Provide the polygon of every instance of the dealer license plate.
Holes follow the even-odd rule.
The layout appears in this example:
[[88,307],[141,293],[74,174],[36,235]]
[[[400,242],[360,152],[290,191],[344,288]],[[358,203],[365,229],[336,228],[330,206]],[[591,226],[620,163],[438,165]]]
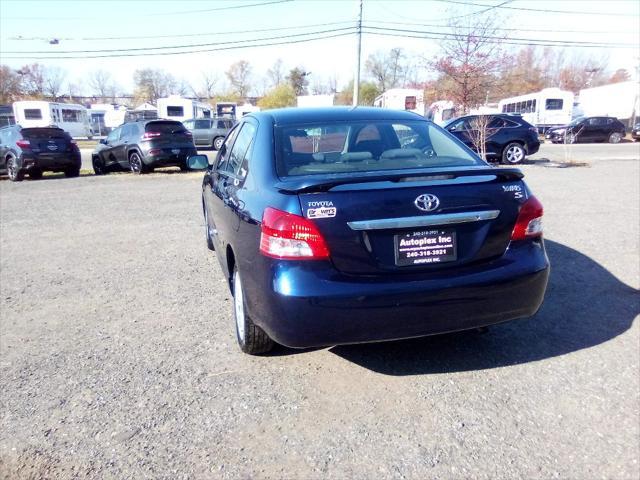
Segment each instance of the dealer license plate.
[[451,230],[426,230],[422,231],[417,231],[404,234],[395,235],[395,255],[396,265],[401,266],[406,266],[449,262],[457,260],[456,232]]

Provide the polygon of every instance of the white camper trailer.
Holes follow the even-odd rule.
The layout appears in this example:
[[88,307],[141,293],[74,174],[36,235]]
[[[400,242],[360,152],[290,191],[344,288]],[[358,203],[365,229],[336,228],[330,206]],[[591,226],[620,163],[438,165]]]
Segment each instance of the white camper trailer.
[[55,125],[66,131],[73,137],[85,137],[92,138],[93,134],[90,126],[89,119],[86,108],[81,105],[41,101],[19,101],[13,103],[13,110],[16,123],[25,128],[36,127],[44,127]]
[[183,98],[179,96],[169,96],[169,97],[157,99],[157,110],[158,118],[161,118],[182,121],[195,118],[211,118],[212,107],[208,104],[191,99]]
[[574,100],[574,95],[572,92],[560,90],[559,88],[547,88],[538,92],[514,97],[506,98],[499,101],[498,106],[498,111],[502,113],[516,113],[521,114],[524,120],[537,127],[540,132],[543,132],[549,128],[568,124],[572,119]]
[[427,110],[426,114],[426,118],[439,125],[444,125],[449,120],[456,117],[458,110],[452,101],[445,100],[441,100],[432,103]]
[[424,95],[423,90],[419,89],[404,89],[399,88],[387,90],[374,100],[374,106],[383,108],[410,111],[423,115],[425,114]]
[[640,84],[636,81],[628,81],[580,90],[578,108],[583,116],[609,116],[616,117],[625,124],[626,127],[632,127],[640,115]]

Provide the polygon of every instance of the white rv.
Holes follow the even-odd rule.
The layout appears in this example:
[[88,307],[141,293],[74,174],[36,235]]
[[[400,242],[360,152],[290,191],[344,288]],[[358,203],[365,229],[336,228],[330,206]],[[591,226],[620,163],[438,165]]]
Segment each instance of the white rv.
[[439,125],[444,125],[449,120],[456,117],[458,114],[458,109],[452,101],[445,100],[441,100],[432,103],[427,110],[426,114],[426,118]]
[[374,106],[383,108],[410,111],[423,115],[425,114],[424,95],[423,90],[419,89],[407,89],[397,88],[385,91],[374,100]]
[[616,117],[628,127],[632,127],[634,123],[640,114],[640,84],[636,81],[628,81],[580,90],[578,107],[581,114],[588,117],[595,116],[611,116]]
[[181,96],[171,96],[164,98],[157,99],[157,112],[158,118],[161,118],[182,121],[195,118],[212,118],[212,108],[209,104],[190,99],[179,97]]
[[73,137],[85,137],[92,138],[93,134],[90,125],[87,113],[87,109],[81,105],[40,101],[19,101],[13,103],[13,110],[15,118],[15,122],[25,128],[36,127],[43,127],[55,125],[66,131]]
[[523,119],[536,127],[542,132],[551,127],[559,126],[568,124],[572,119],[574,100],[574,95],[572,92],[560,90],[559,88],[548,88],[534,93],[503,99],[498,102],[498,111],[502,113],[516,113],[521,114]]

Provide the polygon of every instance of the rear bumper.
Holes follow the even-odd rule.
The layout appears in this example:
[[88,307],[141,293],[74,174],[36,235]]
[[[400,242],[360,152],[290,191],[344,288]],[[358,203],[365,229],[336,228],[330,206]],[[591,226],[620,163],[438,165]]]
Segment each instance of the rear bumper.
[[246,285],[249,276],[254,280],[247,291],[247,307],[250,317],[277,342],[290,347],[298,348],[401,339],[475,328],[511,320],[532,316],[542,304],[549,274],[549,264],[542,242],[525,242],[512,246],[503,257],[488,264],[448,272],[444,271],[403,276],[356,277],[340,274],[327,262],[301,262],[291,263],[262,259],[271,264],[267,271],[244,276]]
[[21,157],[21,169],[27,172],[31,170],[54,171],[63,170],[74,167],[80,168],[81,164],[81,157],[79,153],[73,153],[73,152],[67,155],[53,156],[33,155],[23,154]]
[[152,167],[173,166],[185,163],[189,157],[197,154],[197,149],[191,150],[182,150],[180,153],[176,154],[164,152],[154,155],[145,154],[142,161],[148,166]]

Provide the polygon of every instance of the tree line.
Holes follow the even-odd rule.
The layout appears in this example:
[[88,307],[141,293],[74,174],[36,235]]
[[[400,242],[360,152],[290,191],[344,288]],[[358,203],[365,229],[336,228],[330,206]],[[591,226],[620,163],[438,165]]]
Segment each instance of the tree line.
[[[533,92],[548,87],[556,87],[576,93],[583,88],[628,80],[630,76],[626,70],[608,71],[606,57],[578,55],[569,56],[566,50],[551,47],[525,46],[518,50],[508,50],[494,17],[485,17],[463,25],[450,24],[452,34],[439,41],[440,52],[433,58],[407,52],[399,47],[373,53],[364,62],[364,80],[360,86],[360,105],[371,105],[377,96],[388,89],[400,87],[424,89],[426,104],[439,100],[451,100],[465,110],[504,98]],[[259,98],[258,105],[264,109],[296,105],[296,96],[310,94],[335,94],[335,104],[351,105],[354,81],[339,86],[336,76],[328,77],[312,73],[302,65],[287,67],[280,58],[261,75],[256,74],[251,64],[245,60],[236,61],[223,73],[203,70],[195,81],[189,82],[159,68],[144,68],[133,71],[133,102],[137,104],[145,102],[155,103],[158,98],[175,95],[197,98],[208,101],[242,101],[251,95]],[[58,99],[84,96],[88,87],[92,97],[108,103],[123,94],[110,72],[102,69],[91,72],[82,83],[66,82],[67,74],[63,69],[34,63],[15,70],[0,64],[0,103],[11,103],[19,99]]]

